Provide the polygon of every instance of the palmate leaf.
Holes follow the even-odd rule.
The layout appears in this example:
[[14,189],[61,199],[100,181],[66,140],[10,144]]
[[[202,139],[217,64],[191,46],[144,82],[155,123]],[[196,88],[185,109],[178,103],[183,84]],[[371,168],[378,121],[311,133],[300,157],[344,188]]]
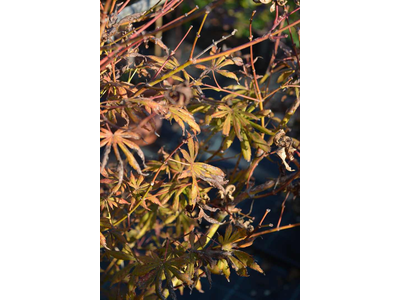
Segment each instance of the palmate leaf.
[[115,284],[115,283],[123,281],[128,275],[131,270],[135,265],[136,264],[129,264],[114,274],[111,280],[111,284]]
[[173,156],[173,160],[169,160],[166,164],[163,161],[170,155],[162,149],[161,153],[163,154],[163,159],[156,161],[148,161],[146,171],[148,171],[157,172],[161,167],[161,171],[165,172],[168,177],[168,179],[171,179],[171,176],[175,176],[183,171],[184,167],[180,160],[182,159],[180,157],[176,152]]
[[[123,171],[123,167],[119,150],[120,148],[128,160],[129,165],[134,169],[141,175],[148,175],[143,173],[139,165],[131,152],[128,148],[136,150],[144,165],[146,168],[144,154],[140,147],[129,139],[139,139],[138,135],[132,132],[127,131],[122,129],[119,129],[113,133],[113,132],[105,128],[101,128],[100,138],[102,139],[100,143],[100,147],[106,146],[106,149],[110,149],[112,147],[120,165],[119,166]],[[103,157],[103,162],[105,159]]]
[[170,106],[169,107],[169,112],[166,116],[166,118],[170,120],[174,119],[178,124],[181,128],[183,132],[183,135],[185,135],[185,127],[184,123],[187,123],[191,129],[192,129],[195,134],[200,134],[201,130],[199,126],[196,122],[192,114],[185,109],[177,106],[172,105]]
[[230,250],[234,247],[235,247],[238,241],[245,236],[246,236],[247,232],[245,230],[239,229],[233,231],[233,227],[232,224],[229,224],[225,232],[224,236],[220,235],[218,238],[218,241],[221,245],[221,249],[226,250]]
[[242,263],[247,267],[248,267],[261,273],[264,274],[264,272],[258,264],[254,261],[253,257],[246,253],[242,251],[238,250],[234,250],[233,253],[237,258]]
[[163,292],[163,278],[165,278],[167,288],[172,299],[177,299],[174,289],[173,276],[184,284],[190,286],[194,283],[188,274],[180,269],[189,262],[181,258],[170,258],[166,260],[160,258],[155,252],[151,252],[151,256],[141,256],[137,258],[142,264],[136,266],[130,275],[138,277],[139,281],[138,287],[142,289],[154,283],[155,285],[156,293],[161,299],[165,299]]
[[197,182],[198,179],[205,181],[209,184],[219,189],[223,189],[223,185],[224,185],[228,182],[224,180],[225,173],[220,169],[211,165],[199,162],[195,162],[198,152],[199,146],[197,142],[193,141],[193,137],[188,140],[188,144],[189,154],[185,149],[180,149],[181,152],[184,158],[188,163],[186,169],[177,177],[180,179],[191,177],[192,178],[191,199],[189,204],[193,205],[196,204],[199,193],[199,188]]
[[[199,64],[195,65],[196,68],[203,70],[202,74],[200,75],[200,79],[201,78],[205,76],[210,72],[214,73],[215,72],[225,77],[236,80],[238,83],[238,79],[235,73],[226,70],[222,70],[222,68],[228,65],[237,65],[239,66],[243,64],[243,61],[239,58],[228,58],[225,56],[223,56],[217,59],[213,59],[210,66],[207,66]],[[211,53],[215,53],[219,50],[214,47],[213,48],[210,53],[212,55]]]
[[[259,133],[255,132],[249,120],[258,120],[258,117],[244,110],[247,108],[240,102],[238,102],[231,107],[224,105],[219,105],[216,111],[211,115],[211,119],[222,119],[222,134],[226,137],[223,144],[223,151],[229,148],[233,142],[235,134],[241,143],[241,147],[243,158],[249,162],[251,159],[251,144],[253,144],[255,148],[259,148],[266,152],[270,152],[270,148],[265,140],[261,136]],[[233,131],[231,130],[233,125]]]
[[246,268],[248,267],[257,271],[264,274],[263,270],[260,267],[249,254],[239,250],[236,250],[237,245],[246,235],[246,231],[241,228],[234,229],[234,228],[230,223],[225,232],[224,236],[219,236],[218,241],[222,250],[226,252],[225,259],[226,263],[219,261],[217,265],[217,269],[213,270],[214,272],[217,271],[223,272],[228,280],[230,272],[226,269],[229,269],[228,265],[235,269],[235,270],[239,276],[248,276],[247,270]]
[[[181,197],[180,197],[187,187],[187,184],[182,183],[184,184],[175,183],[175,182],[171,184],[169,183],[163,184],[161,189],[157,192],[157,195],[160,201],[163,205],[165,204],[169,205],[173,212],[177,212],[179,210]],[[170,204],[166,204],[171,200],[172,200]]]
[[[239,140],[242,141],[242,136],[241,132],[250,126],[249,120],[258,120],[258,117],[250,113],[245,111],[245,107],[239,102],[231,107],[227,105],[220,105],[217,107],[217,111],[212,114],[210,118],[220,118],[225,119],[229,117],[233,126],[234,126],[235,133]],[[224,134],[226,137],[228,132],[225,131]],[[224,126],[228,126],[225,123]]]

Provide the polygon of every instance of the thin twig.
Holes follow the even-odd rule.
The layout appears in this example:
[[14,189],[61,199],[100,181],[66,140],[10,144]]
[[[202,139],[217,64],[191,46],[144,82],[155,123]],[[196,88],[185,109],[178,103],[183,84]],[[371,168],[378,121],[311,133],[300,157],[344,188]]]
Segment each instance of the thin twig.
[[197,41],[200,36],[200,34],[204,24],[207,17],[210,12],[210,11],[208,8],[205,12],[202,22],[197,33],[193,44],[192,47],[189,59],[191,59],[193,58],[193,54]]
[[285,207],[285,203],[288,198],[288,197],[290,193],[289,191],[286,195],[286,196],[283,202],[282,201],[281,209],[281,213],[277,224],[277,228],[281,227],[280,226],[280,225],[282,218]]
[[220,87],[216,87],[203,83],[201,84],[204,86],[209,87],[213,89],[219,89],[221,91],[238,96],[243,98],[257,102],[260,100],[254,98],[237,93],[229,90],[224,89]]
[[[250,49],[250,57],[253,75],[253,79],[255,87],[256,95],[259,101],[259,106],[260,110],[263,110],[263,107],[261,93],[258,84],[256,72],[254,64],[253,50],[253,46],[251,44]],[[252,13],[252,15],[250,21],[249,29],[250,35],[249,40],[251,41],[253,40],[252,29],[252,24],[253,18],[256,12],[256,10],[255,9]],[[262,117],[261,120],[262,125],[264,128],[264,117]]]
[[[227,36],[222,36],[222,38],[220,40],[216,41],[213,40],[212,44],[209,46],[199,54],[193,59],[194,63],[196,63],[196,60],[200,57],[205,53],[209,51],[212,47],[216,46],[221,42],[225,40],[234,35],[237,31],[237,29],[234,29],[231,34],[230,34]],[[219,57],[223,55],[218,56]]]
[[[162,11],[158,14],[151,20],[144,25],[131,36],[128,40],[128,41],[132,41],[137,37],[146,29],[160,18],[170,12],[170,9],[180,0],[172,0],[168,5],[166,13]],[[119,46],[119,47],[101,60],[100,65],[101,65],[100,70],[103,70],[109,63],[117,54],[120,55],[125,52],[131,47],[128,46],[124,48],[122,47],[124,46]]]
[[275,228],[268,230],[260,232],[250,236],[252,238],[266,234],[274,232],[279,231],[296,227],[300,226],[300,223],[295,223],[297,224],[291,224],[284,226],[283,226],[279,228]]
[[130,1],[131,0],[126,0],[128,1],[124,1],[126,2],[121,6],[117,12],[117,15],[123,10]]
[[181,40],[173,51],[171,51],[171,52],[167,58],[164,62],[163,64],[155,74],[152,78],[151,81],[153,81],[159,74],[170,58],[174,55],[181,44],[185,39],[193,27],[194,26],[190,26],[190,27],[187,32]]

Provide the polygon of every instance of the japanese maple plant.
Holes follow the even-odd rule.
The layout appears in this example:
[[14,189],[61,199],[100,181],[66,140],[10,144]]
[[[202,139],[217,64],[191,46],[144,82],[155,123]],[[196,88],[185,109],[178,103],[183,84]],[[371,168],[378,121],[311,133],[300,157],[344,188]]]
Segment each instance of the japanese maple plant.
[[[299,1],[254,1],[254,11],[248,22],[249,41],[233,48],[223,46],[226,40],[235,38],[236,29],[200,50],[196,46],[208,17],[216,7],[223,6],[225,1],[221,0],[211,2],[205,7],[193,6],[191,10],[160,26],[157,22],[170,14],[186,1],[180,0],[163,1],[148,10],[119,18],[119,14],[131,1],[106,0],[100,2],[100,144],[101,150],[100,173],[100,237],[101,289],[111,299],[174,299],[187,288],[202,291],[205,280],[212,283],[213,274],[224,275],[228,280],[232,269],[240,276],[248,276],[248,268],[264,273],[259,264],[246,251],[257,237],[276,231],[297,227],[299,223],[280,226],[285,207],[283,202],[281,216],[272,229],[264,222],[269,210],[258,220],[242,211],[238,204],[279,194],[298,194],[300,141],[290,136],[289,121],[300,106],[300,51],[294,40],[299,41],[300,5]],[[157,138],[160,126],[179,125],[179,143],[159,148],[157,160],[148,159],[143,150],[149,143],[145,136],[152,134]],[[280,164],[280,176],[255,185],[252,175],[261,161],[272,157]],[[252,46],[267,40],[275,44],[273,53],[262,58],[269,62],[266,72],[258,75]],[[263,35],[253,39],[252,26],[258,8],[266,5],[271,12],[273,21],[264,30]],[[191,25],[171,50],[158,37],[174,28],[189,24],[194,20],[202,20],[196,29]],[[292,103],[280,118],[267,105],[277,93],[290,97]],[[188,60],[177,59],[176,52],[189,36],[194,36]],[[235,160],[234,169],[224,169],[215,165],[215,160]],[[241,152],[234,157],[226,157],[225,153],[234,143],[240,145]],[[208,149],[209,140],[221,138],[220,147],[212,152]],[[224,77],[233,84],[224,87],[217,79]],[[280,46],[284,39],[291,50],[281,51]],[[248,161],[248,168],[239,169],[240,160]],[[161,49],[161,56],[150,52],[156,46]],[[247,57],[238,54],[245,49],[251,51]],[[209,91],[218,91],[211,97]]]

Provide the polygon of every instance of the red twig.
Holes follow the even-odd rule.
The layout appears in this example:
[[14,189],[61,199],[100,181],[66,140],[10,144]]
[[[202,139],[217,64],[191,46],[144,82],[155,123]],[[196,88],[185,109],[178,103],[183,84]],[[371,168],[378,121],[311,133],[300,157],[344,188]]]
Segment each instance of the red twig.
[[214,70],[212,70],[212,74],[215,82],[218,88],[218,89],[222,89],[217,81]]
[[[289,28],[290,40],[291,38],[292,46],[296,57],[297,59],[299,69],[300,67],[300,60],[297,52],[295,43],[294,43],[292,34],[291,29],[292,28]],[[288,16],[286,19],[288,25],[290,25],[289,18]]]
[[[168,13],[169,11],[178,1],[180,2],[183,0],[172,0],[168,5],[166,13],[162,11],[158,14],[151,20],[144,25],[137,31],[127,40],[132,40],[140,35],[143,31],[149,27],[154,23],[160,18]],[[100,61],[100,71],[104,70],[109,63],[113,58],[114,56],[119,55],[120,55],[129,49],[132,46],[125,46],[127,47],[120,46]]]
[[181,44],[185,39],[193,27],[194,26],[190,26],[189,30],[187,32],[181,40],[173,51],[172,51],[164,62],[163,64],[152,78],[151,81],[153,81],[159,74],[168,61],[175,53]]
[[286,196],[283,202],[282,203],[281,208],[282,206],[281,211],[280,217],[277,224],[277,228],[279,229],[283,214],[285,207],[285,203],[288,198],[288,197],[290,193],[289,191],[286,195]]
[[269,209],[267,209],[263,217],[259,223],[258,227],[262,227],[261,226],[264,220],[267,215],[271,210]]
[[101,19],[100,36],[100,44],[105,28],[107,22],[106,21],[107,13],[111,4],[111,0],[107,0],[107,1],[104,8],[103,7],[103,11]]
[[276,12],[275,20],[274,21],[274,25],[276,25],[278,19],[279,11],[279,6],[276,6],[275,12]]
[[168,2],[168,0],[166,0],[163,6],[162,10],[165,10],[165,8]]
[[126,6],[130,1],[131,0],[127,0],[119,9],[117,12],[118,15]]
[[297,224],[291,224],[284,226],[283,226],[279,228],[275,228],[268,230],[256,233],[251,235],[250,237],[252,238],[266,234],[282,230],[289,229],[291,228],[300,226],[300,223],[295,223]]

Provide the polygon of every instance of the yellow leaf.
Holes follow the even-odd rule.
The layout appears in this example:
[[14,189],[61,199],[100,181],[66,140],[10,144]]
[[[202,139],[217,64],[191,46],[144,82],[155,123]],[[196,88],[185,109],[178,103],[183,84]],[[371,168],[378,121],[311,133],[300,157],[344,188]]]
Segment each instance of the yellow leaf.
[[235,80],[238,82],[238,79],[236,75],[232,72],[224,70],[220,70],[216,71],[221,75]]
[[247,134],[246,136],[246,133],[243,133],[243,141],[241,143],[241,148],[243,156],[244,159],[249,162],[251,159],[251,149]]
[[201,132],[199,125],[196,122],[192,114],[186,110],[182,108],[173,105],[169,107],[172,116],[178,123],[181,127],[184,133],[184,127],[182,121],[182,120],[189,125],[190,128],[197,134]]
[[223,128],[222,134],[226,136],[228,136],[230,132],[231,128],[231,114],[228,114],[226,118],[224,123]]

